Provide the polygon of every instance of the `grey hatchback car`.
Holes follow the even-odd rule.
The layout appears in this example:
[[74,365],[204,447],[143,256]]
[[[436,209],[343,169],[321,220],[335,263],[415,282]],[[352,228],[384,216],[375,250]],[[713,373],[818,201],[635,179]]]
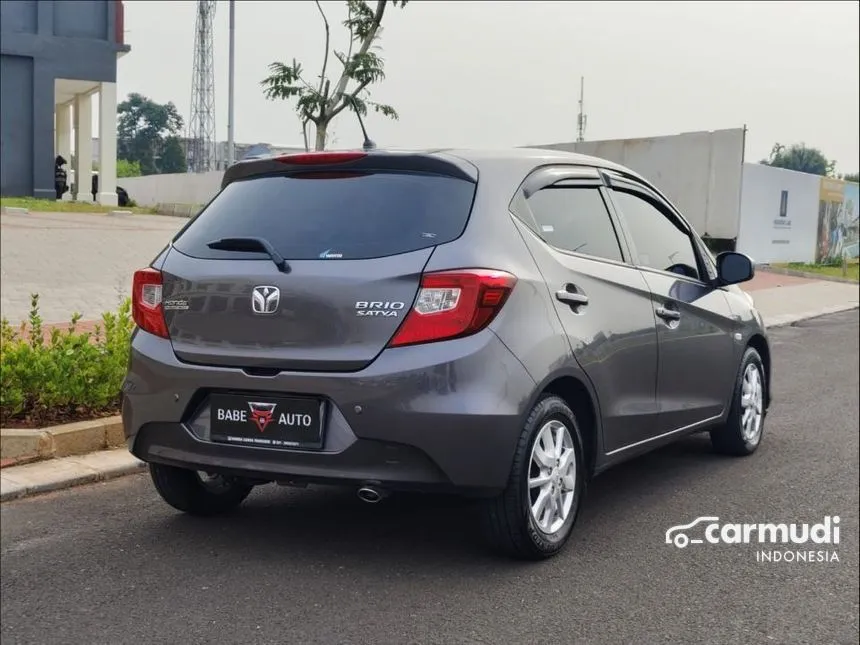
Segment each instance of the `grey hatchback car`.
[[754,264],[744,255],[725,251],[714,258],[683,217],[655,187],[634,172],[604,160],[556,151],[516,149],[488,152],[461,150],[302,153],[241,162],[226,170],[220,192],[133,281],[134,332],[128,374],[123,386],[122,417],[130,451],[148,464],[155,487],[168,504],[189,514],[210,515],[236,508],[257,484],[336,484],[354,487],[362,501],[377,502],[393,491],[451,492],[476,498],[491,545],[517,558],[540,559],[558,553],[572,532],[590,478],[613,465],[694,432],[707,431],[717,452],[748,456],[759,446],[770,395],[771,358],[766,331],[750,297],[735,285],[754,277]]

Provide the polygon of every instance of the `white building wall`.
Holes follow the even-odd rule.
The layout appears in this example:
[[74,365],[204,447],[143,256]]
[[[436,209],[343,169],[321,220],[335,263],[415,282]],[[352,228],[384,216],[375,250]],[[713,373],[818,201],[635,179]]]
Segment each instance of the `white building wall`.
[[814,262],[817,238],[819,202],[821,176],[777,168],[755,163],[745,163],[743,169],[743,188],[741,204],[740,231],[736,250],[750,256],[758,263],[795,262]]

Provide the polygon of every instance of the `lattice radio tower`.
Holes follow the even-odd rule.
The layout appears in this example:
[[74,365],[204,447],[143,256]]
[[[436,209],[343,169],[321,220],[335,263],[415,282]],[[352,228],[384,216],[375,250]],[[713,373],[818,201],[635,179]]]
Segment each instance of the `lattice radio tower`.
[[216,169],[215,109],[214,98],[215,89],[214,62],[214,18],[216,7],[216,0],[198,0],[197,7],[191,100],[191,108],[188,135],[188,159],[189,169],[193,172],[204,172]]

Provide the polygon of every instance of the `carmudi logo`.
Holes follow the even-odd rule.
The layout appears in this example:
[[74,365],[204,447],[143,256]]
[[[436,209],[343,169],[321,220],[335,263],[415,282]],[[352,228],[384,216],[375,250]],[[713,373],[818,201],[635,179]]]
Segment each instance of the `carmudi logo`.
[[[746,544],[767,545],[771,548],[756,550],[757,562],[839,562],[838,553],[830,547],[840,544],[839,516],[825,516],[822,522],[812,524],[804,523],[721,523],[718,517],[702,516],[689,523],[671,527],[666,531],[665,543],[683,549],[693,544],[726,544],[731,545]],[[787,549],[789,545],[805,545],[818,547],[804,550]]]

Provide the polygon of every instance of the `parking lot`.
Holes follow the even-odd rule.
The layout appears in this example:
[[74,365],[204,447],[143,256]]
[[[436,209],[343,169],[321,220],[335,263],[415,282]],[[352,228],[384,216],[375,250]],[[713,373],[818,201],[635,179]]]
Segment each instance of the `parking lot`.
[[65,323],[74,312],[81,313],[84,320],[98,319],[103,312],[115,309],[121,299],[130,295],[132,275],[135,270],[147,265],[172,236],[187,220],[180,218],[144,215],[116,216],[69,213],[31,213],[24,215],[3,215],[0,219],[0,255],[2,259],[2,273],[0,279],[0,307],[3,316],[16,323],[24,319],[30,308],[30,294],[39,293],[42,319],[47,323]]
[[[86,320],[98,320],[103,312],[115,309],[121,299],[130,295],[132,275],[136,269],[146,266],[188,219],[150,215],[139,215],[119,217],[73,213],[31,213],[24,215],[1,215],[0,224],[0,253],[3,259],[0,277],[0,308],[3,316],[16,324],[26,318],[30,307],[30,294],[39,293],[41,313],[44,323],[66,323],[76,311]],[[787,314],[825,310],[829,307],[857,303],[857,285],[839,284],[759,272],[755,279],[742,285],[743,289],[756,293],[756,301],[766,321],[777,320]]]
[[[304,643],[394,644],[806,643],[857,643],[858,633],[858,314],[856,310],[773,330],[775,402],[761,449],[748,459],[723,458],[712,453],[706,437],[694,437],[610,471],[593,482],[583,515],[566,550],[556,559],[534,565],[490,557],[474,537],[475,517],[470,505],[446,498],[397,496],[373,507],[357,501],[354,491],[300,490],[263,486],[232,516],[203,520],[180,516],[159,500],[145,474],[2,505],[2,640],[5,645],[40,643]],[[718,516],[722,522],[821,522],[825,515],[840,516],[841,543],[827,547],[839,557],[825,562],[758,562],[758,545],[697,544],[681,550],[665,543],[666,529],[702,516]]]

